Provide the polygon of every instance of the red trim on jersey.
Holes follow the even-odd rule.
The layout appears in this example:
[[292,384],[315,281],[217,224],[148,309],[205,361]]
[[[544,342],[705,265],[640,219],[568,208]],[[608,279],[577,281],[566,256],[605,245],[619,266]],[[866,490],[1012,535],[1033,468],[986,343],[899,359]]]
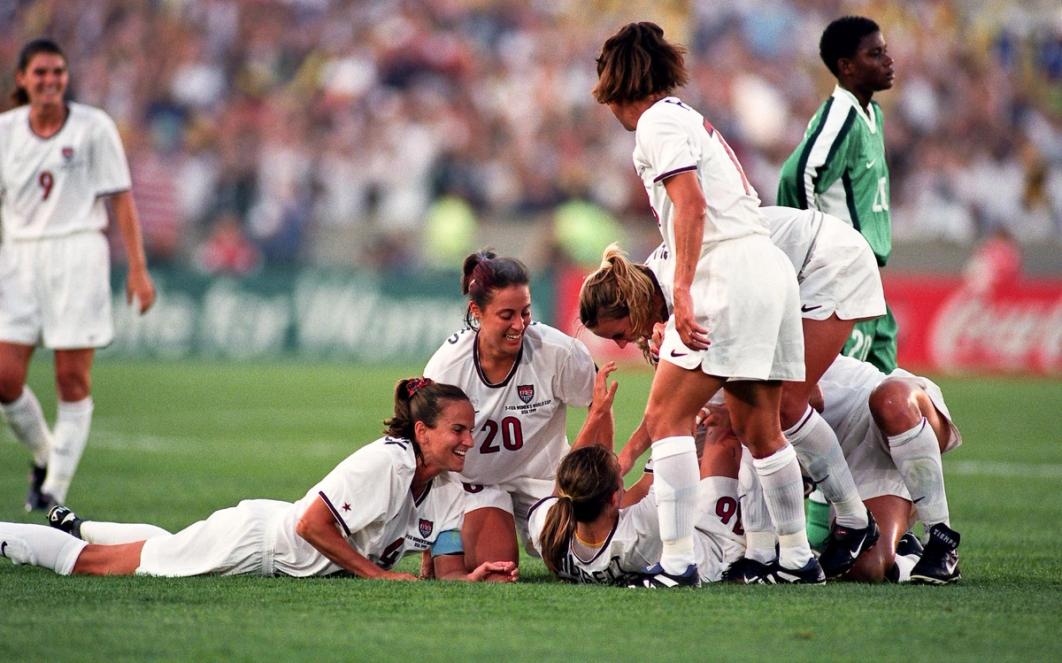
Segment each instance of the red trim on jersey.
[[71,107],[67,104],[64,104],[64,108],[66,112],[64,119],[59,129],[55,133],[50,136],[45,137],[37,133],[33,128],[29,112],[27,115],[27,125],[31,134],[38,139],[44,141],[49,141],[60,135],[64,129],[72,113]]
[[351,533],[347,525],[335,507],[323,491],[319,491],[318,495],[326,505],[331,512],[334,518],[341,526],[347,537],[351,536]]
[[522,338],[521,347],[509,372],[501,382],[497,383],[492,383],[488,380],[483,371],[480,364],[478,345],[478,330],[473,341],[473,362],[477,373],[482,383],[489,388],[500,388],[505,386],[512,380],[516,373],[521,361],[524,348],[524,341]]

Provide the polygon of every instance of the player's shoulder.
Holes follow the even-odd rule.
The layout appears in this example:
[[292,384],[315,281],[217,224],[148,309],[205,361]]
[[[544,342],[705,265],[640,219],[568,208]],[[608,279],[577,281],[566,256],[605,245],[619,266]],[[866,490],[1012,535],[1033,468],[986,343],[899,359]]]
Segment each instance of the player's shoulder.
[[362,466],[378,471],[390,468],[400,472],[415,470],[416,454],[413,442],[408,439],[386,435],[358,449],[345,461],[353,465]]
[[670,127],[694,125],[699,126],[703,121],[701,114],[677,97],[667,97],[651,105],[640,117],[635,132],[640,135],[647,135],[659,130],[663,130]]
[[28,127],[28,118],[30,109],[28,105],[22,105],[0,113],[0,128],[6,131],[16,127]]
[[468,362],[472,352],[476,336],[476,331],[466,327],[449,335],[432,356],[426,366],[436,372],[443,371],[455,365],[463,365]]
[[96,107],[76,102],[70,102],[68,105],[70,115],[67,121],[77,124],[86,124],[94,126],[114,126],[114,120],[103,110]]
[[525,344],[534,353],[550,353],[566,356],[574,352],[584,352],[589,353],[585,346],[582,342],[560,330],[541,322],[535,321],[525,330]]

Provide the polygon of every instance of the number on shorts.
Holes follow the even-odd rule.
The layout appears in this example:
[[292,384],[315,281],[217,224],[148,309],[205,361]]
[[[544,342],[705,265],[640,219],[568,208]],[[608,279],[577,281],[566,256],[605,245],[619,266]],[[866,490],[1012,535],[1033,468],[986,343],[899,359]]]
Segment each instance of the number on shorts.
[[[497,453],[503,449],[514,451],[523,447],[522,430],[520,420],[516,417],[511,416],[503,418],[500,424],[492,420],[486,420],[481,430],[487,434],[480,448],[480,453],[485,454]],[[500,431],[501,445],[496,441]]]
[[740,516],[740,506],[736,499],[727,495],[718,499],[715,510],[716,514],[724,525],[730,525],[732,520],[734,523],[732,529],[736,534],[741,535],[744,533],[741,523]]
[[38,183],[43,190],[42,201],[47,200],[49,197],[54,184],[54,175],[49,171],[42,171],[38,177]]

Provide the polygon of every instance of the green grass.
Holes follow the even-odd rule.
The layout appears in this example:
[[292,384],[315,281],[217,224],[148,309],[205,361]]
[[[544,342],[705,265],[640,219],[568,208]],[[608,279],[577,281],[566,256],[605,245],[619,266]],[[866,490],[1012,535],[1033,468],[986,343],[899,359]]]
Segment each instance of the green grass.
[[[945,588],[840,584],[812,588],[711,586],[697,592],[640,592],[608,588],[566,586],[550,581],[540,561],[525,559],[519,585],[495,586],[440,583],[393,584],[349,579],[192,578],[188,579],[62,577],[0,560],[0,660],[347,660],[380,659],[763,660],[862,659],[885,660],[1048,660],[1062,656],[1054,631],[1062,621],[1062,438],[1062,382],[1041,380],[981,379],[940,381],[966,444],[944,460],[954,525],[962,534],[963,583]],[[106,519],[151,522],[175,530],[246,497],[296,499],[354,448],[375,438],[389,409],[391,384],[420,367],[367,368],[348,365],[270,365],[127,363],[102,360],[94,371],[96,408],[92,437],[68,501],[82,513]],[[0,518],[5,521],[42,522],[21,510],[28,456],[0,431]],[[640,412],[649,378],[641,369],[625,369],[617,401],[618,431],[629,431]],[[54,411],[49,363],[37,362],[30,380],[49,413]],[[570,423],[574,432],[583,416],[577,412]]]

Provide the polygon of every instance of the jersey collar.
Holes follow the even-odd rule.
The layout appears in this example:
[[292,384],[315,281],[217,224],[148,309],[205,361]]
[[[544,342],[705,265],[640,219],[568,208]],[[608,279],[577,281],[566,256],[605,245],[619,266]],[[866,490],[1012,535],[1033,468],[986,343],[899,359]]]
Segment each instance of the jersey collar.
[[877,134],[877,127],[875,114],[876,112],[873,100],[868,104],[868,108],[865,111],[853,93],[837,84],[835,87],[832,96],[836,98],[841,98],[847,101],[857,112],[860,118],[863,120],[871,134]]

